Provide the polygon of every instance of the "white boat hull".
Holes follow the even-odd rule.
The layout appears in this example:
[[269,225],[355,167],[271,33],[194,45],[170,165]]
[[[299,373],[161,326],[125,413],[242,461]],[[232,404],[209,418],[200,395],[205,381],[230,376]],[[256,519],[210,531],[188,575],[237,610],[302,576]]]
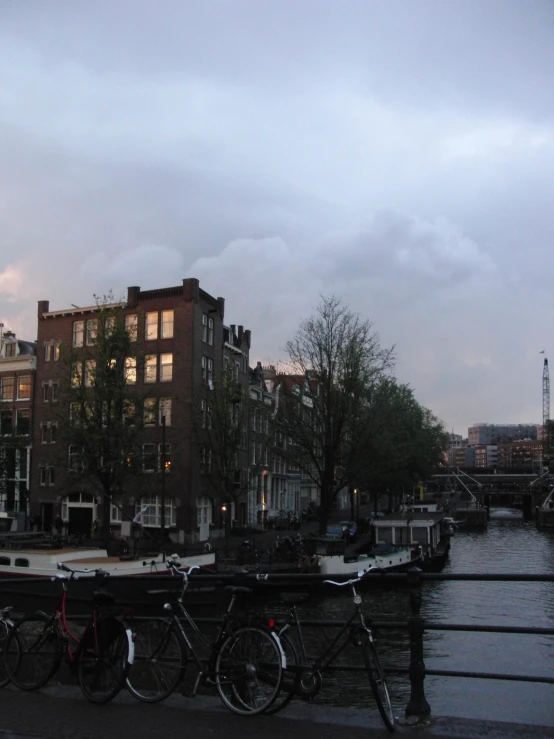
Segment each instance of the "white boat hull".
[[359,555],[356,557],[345,557],[342,555],[319,555],[319,570],[320,574],[329,575],[354,575],[361,571],[366,570],[372,567],[377,567],[386,571],[401,571],[417,565],[419,558],[414,558],[412,549],[408,548],[403,548],[386,553],[373,555]]

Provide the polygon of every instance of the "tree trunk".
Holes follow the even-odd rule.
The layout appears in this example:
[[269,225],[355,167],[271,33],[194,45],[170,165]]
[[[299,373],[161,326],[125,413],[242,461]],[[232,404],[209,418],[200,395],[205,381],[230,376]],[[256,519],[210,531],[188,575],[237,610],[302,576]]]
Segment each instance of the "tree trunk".
[[334,475],[331,470],[331,473],[327,472],[324,475],[321,488],[320,499],[319,528],[319,534],[324,535],[326,534],[330,511],[333,498]]
[[105,491],[103,496],[102,507],[102,538],[105,550],[106,549],[110,555],[109,549],[111,544],[110,535],[110,528],[111,518],[110,514],[111,504],[111,495]]
[[356,520],[356,513],[355,506],[356,502],[355,500],[354,489],[352,485],[349,485],[349,492],[350,508],[350,512],[351,514],[350,518],[352,521]]

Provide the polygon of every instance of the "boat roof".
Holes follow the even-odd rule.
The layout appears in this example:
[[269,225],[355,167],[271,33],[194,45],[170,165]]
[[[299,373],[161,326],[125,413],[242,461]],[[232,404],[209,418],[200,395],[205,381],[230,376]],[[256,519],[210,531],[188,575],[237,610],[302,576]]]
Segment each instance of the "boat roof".
[[423,525],[425,523],[430,526],[437,524],[444,518],[444,513],[439,512],[419,511],[411,511],[409,515],[406,513],[392,513],[373,520],[373,527],[388,526],[392,524],[399,526],[407,526],[409,520],[411,524],[418,523]]

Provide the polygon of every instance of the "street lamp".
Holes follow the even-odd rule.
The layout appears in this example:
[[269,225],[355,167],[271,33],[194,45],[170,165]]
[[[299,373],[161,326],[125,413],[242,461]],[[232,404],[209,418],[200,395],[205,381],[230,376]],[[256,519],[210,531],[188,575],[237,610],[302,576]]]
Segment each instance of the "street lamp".
[[358,489],[355,488],[354,491],[355,500],[356,518],[359,519],[359,502]]

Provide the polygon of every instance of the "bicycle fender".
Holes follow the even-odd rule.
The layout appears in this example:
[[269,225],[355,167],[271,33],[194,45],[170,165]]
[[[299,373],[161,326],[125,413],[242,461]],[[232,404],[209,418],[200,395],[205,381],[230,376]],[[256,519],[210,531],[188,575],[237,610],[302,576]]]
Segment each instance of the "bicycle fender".
[[281,665],[283,670],[286,670],[287,662],[286,655],[283,649],[281,641],[278,634],[274,631],[270,632],[272,638],[274,639],[279,649],[281,656]]
[[133,633],[130,628],[126,628],[126,634],[128,641],[128,662],[130,666],[134,663],[135,647],[133,636]]

